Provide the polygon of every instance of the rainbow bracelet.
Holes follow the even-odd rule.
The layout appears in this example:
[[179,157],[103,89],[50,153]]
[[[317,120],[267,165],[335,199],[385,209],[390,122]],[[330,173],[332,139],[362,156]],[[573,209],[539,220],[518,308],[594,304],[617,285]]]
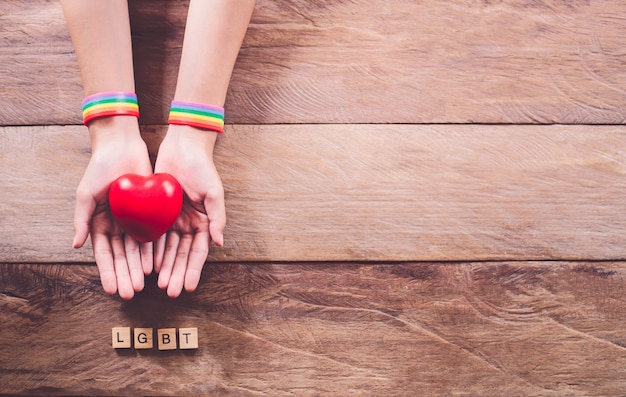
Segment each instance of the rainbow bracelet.
[[221,107],[199,103],[174,100],[171,105],[168,122],[170,124],[185,125],[218,132],[222,134],[224,127],[224,109]]
[[111,116],[124,115],[139,117],[139,109],[136,94],[131,92],[102,92],[86,97],[82,102],[83,123],[87,126],[89,122],[95,119]]

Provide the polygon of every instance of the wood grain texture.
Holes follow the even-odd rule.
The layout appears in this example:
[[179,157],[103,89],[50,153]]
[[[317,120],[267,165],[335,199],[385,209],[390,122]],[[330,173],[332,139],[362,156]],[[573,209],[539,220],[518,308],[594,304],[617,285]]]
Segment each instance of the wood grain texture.
[[[194,395],[281,396],[304,395],[435,395],[616,396],[626,391],[626,319],[626,263],[555,262],[527,263],[395,264],[209,264],[197,292],[172,301],[155,287],[156,279],[148,279],[147,290],[128,303],[103,295],[94,265],[0,265],[0,360],[0,394],[93,395]],[[200,345],[197,351],[120,350],[111,349],[111,328],[117,326],[144,327],[198,327]]]
[[[215,159],[225,186],[228,221],[224,248],[211,250],[210,261],[234,261],[455,260],[622,259],[626,257],[626,126],[344,125],[292,125],[247,126],[229,126],[218,142]],[[0,167],[5,175],[0,181],[0,262],[37,262],[92,261],[90,247],[74,252],[71,247],[74,192],[89,158],[89,141],[84,127],[8,127],[0,129]],[[154,154],[165,128],[145,127],[144,136]]]
[[[616,0],[588,1],[439,1],[435,2],[370,0],[365,2],[286,0],[259,0],[234,75],[226,106],[228,123],[550,123],[623,124],[626,119],[626,2]],[[0,125],[80,124],[79,108],[82,95],[78,69],[58,1],[30,1],[4,0],[0,6],[0,80]],[[139,0],[131,2],[137,83],[144,124],[164,124],[174,88],[188,1]]]

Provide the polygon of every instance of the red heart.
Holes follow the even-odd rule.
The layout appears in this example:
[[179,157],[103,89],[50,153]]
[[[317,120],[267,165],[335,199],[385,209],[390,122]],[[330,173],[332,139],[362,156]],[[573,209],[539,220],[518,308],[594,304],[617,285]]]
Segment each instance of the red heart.
[[181,210],[183,201],[183,191],[179,183],[172,175],[164,173],[158,173],[146,177],[135,174],[124,174],[112,183],[109,190],[109,203],[112,214],[117,221],[128,234],[139,242],[149,242],[158,238],[170,228],[177,218]]

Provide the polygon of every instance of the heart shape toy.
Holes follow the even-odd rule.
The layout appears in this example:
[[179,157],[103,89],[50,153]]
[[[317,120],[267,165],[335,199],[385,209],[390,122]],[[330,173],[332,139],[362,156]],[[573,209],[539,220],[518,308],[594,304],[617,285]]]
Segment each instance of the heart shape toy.
[[159,173],[148,176],[143,176],[135,174],[126,174],[121,176],[112,183],[109,189],[109,203],[112,214],[121,227],[132,237],[140,242],[150,242],[158,238],[170,228],[177,218],[181,210],[183,202],[183,190],[179,183],[172,175],[165,173]]

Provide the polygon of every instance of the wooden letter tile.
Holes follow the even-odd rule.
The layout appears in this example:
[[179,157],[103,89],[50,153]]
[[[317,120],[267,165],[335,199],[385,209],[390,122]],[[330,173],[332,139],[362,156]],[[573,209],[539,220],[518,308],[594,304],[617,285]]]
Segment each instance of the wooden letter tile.
[[179,328],[179,339],[180,349],[198,349],[198,329],[194,327],[195,328]]
[[163,329],[157,329],[157,339],[158,337],[157,344],[159,350],[173,350],[177,348],[176,335],[176,328],[167,328]]
[[134,328],[134,345],[135,349],[153,349],[153,328]]
[[116,349],[121,348],[131,348],[131,327],[112,327],[112,347]]

